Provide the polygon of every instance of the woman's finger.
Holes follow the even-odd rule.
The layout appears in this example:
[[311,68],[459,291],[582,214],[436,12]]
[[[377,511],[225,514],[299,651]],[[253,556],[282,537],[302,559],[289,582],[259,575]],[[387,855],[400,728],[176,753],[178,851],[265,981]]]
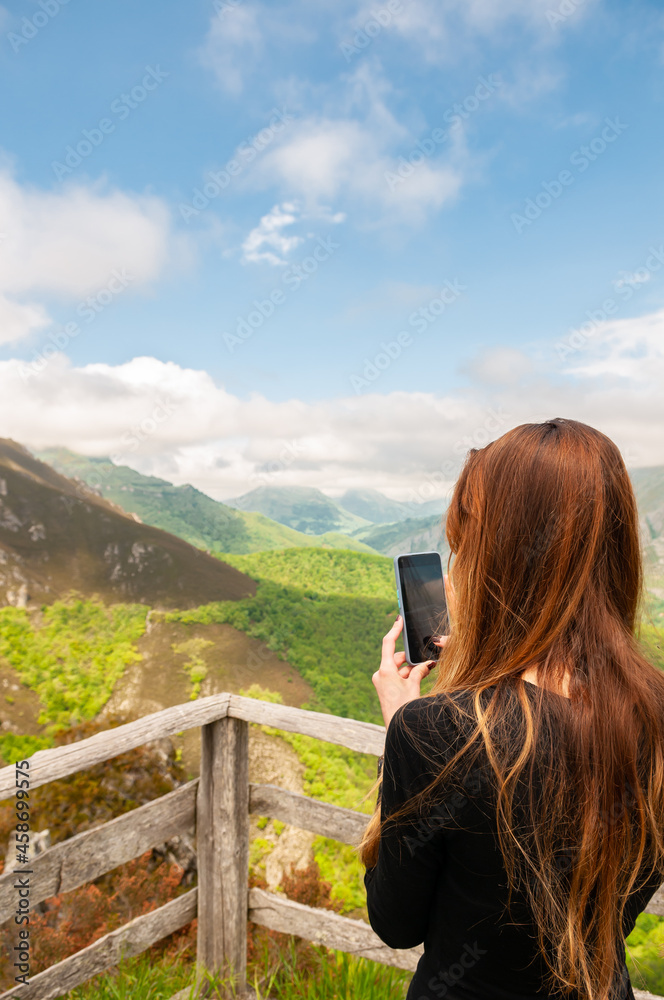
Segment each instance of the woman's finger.
[[395,670],[395,649],[396,641],[402,629],[403,625],[401,615],[399,615],[391,628],[385,635],[382,642],[382,646],[381,669]]
[[393,624],[389,630],[385,635],[383,639],[383,646],[394,646],[396,640],[401,632],[403,625],[402,615],[398,614]]

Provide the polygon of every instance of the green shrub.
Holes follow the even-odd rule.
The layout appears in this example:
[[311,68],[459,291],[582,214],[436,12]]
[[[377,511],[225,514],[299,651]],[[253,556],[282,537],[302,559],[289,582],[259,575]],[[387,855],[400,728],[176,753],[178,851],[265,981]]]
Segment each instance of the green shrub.
[[664,918],[651,914],[641,914],[637,919],[635,928],[626,941],[627,964],[634,987],[658,995],[664,995]]
[[0,759],[6,764],[11,764],[29,758],[37,751],[53,746],[53,739],[49,737],[42,737],[26,735],[18,735],[10,733],[0,735]]
[[202,682],[207,675],[207,667],[201,655],[204,650],[215,645],[212,641],[199,637],[193,637],[180,643],[174,643],[171,647],[174,653],[185,655],[187,659],[183,666],[192,683],[191,700],[195,700],[199,696]]
[[43,708],[39,720],[40,724],[50,724],[47,734],[95,717],[108,700],[115,684],[128,665],[141,659],[134,645],[145,630],[146,606],[133,604],[104,605],[101,601],[72,598],[43,608],[40,622],[35,626],[28,611],[11,607],[0,608],[0,653],[17,672],[22,682],[38,694]]

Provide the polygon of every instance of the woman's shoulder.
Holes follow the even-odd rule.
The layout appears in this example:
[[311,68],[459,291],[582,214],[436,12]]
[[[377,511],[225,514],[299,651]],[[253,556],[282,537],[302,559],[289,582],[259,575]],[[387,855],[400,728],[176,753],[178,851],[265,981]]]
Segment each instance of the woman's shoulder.
[[426,725],[435,720],[443,721],[447,719],[456,720],[467,716],[473,712],[473,706],[474,693],[468,689],[460,689],[452,691],[426,695],[409,701],[400,707],[395,714],[406,723]]
[[404,738],[410,742],[424,743],[433,749],[442,746],[446,748],[467,738],[469,731],[475,725],[475,716],[473,710],[473,693],[467,690],[462,690],[422,696],[405,703],[395,713],[388,728],[388,737],[402,742]]

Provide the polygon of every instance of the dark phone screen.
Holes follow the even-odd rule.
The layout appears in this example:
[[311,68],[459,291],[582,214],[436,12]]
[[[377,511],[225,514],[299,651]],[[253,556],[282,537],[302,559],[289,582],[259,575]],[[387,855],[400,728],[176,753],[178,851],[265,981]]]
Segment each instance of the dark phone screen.
[[399,557],[398,564],[401,586],[402,610],[410,658],[409,662],[415,663],[438,658],[441,649],[432,642],[434,638],[447,632],[449,628],[444,589],[441,558],[437,553],[425,553]]

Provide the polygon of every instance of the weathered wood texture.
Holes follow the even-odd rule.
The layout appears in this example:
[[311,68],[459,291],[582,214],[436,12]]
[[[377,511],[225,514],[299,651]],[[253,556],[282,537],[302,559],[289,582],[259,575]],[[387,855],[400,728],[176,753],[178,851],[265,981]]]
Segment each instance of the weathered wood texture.
[[[224,693],[166,710],[71,745],[33,754],[30,772],[31,788],[74,773],[145,743],[196,726],[202,726],[201,779],[91,831],[84,832],[34,858],[31,903],[78,887],[178,834],[197,827],[199,886],[150,914],[136,919],[33,978],[30,983],[5,992],[0,999],[51,1000],[114,965],[123,957],[135,956],[199,915],[198,961],[212,972],[235,975],[239,991],[246,989],[246,918],[273,929],[413,972],[422,948],[400,951],[388,948],[366,923],[303,905],[259,889],[248,890],[248,856],[249,810],[351,844],[357,844],[369,817],[269,785],[248,784],[248,722],[304,734],[375,756],[383,751],[385,730],[378,726]],[[13,873],[0,877],[0,922],[13,907]],[[14,792],[15,770],[13,766],[0,770],[0,799]],[[664,885],[647,905],[645,912],[664,915]],[[643,991],[635,991],[636,1000],[664,1000]],[[187,988],[171,1000],[188,998],[191,991]]]
[[343,917],[333,912],[304,905],[261,889],[250,889],[249,894],[249,917],[251,921],[271,929],[298,936],[324,946],[407,970],[414,971],[423,950],[421,947],[402,951],[391,949],[382,942],[369,925],[362,921]]
[[[172,837],[195,830],[195,813],[198,778],[178,789],[93,829],[83,832],[56,845],[35,857],[30,864],[30,901],[32,906],[61,892],[68,892],[139,856],[144,852],[163,843]],[[14,911],[16,891],[12,886],[17,876],[10,871],[0,877],[0,924],[11,917]]]
[[263,724],[287,731],[303,734],[361,752],[378,756],[383,753],[385,734],[384,727],[369,723],[262,701],[231,694],[228,715],[249,722]]
[[[66,746],[36,752],[30,759],[30,780],[31,788],[62,778],[109,759],[152,740],[172,735],[183,730],[200,726],[229,715],[244,720],[310,736],[368,754],[379,755],[383,752],[385,731],[383,727],[368,723],[266,702],[224,693],[172,707]],[[0,768],[0,801],[13,794],[15,787],[15,767]]]
[[19,998],[23,1000],[53,1000],[94,976],[116,965],[124,958],[136,956],[158,941],[184,926],[196,917],[197,901],[197,889],[193,889],[150,913],[135,919],[101,938],[84,949],[31,978],[28,984],[16,986],[0,995],[0,1000]]
[[[65,777],[126,752],[150,741],[173,735],[178,732],[205,724],[215,719],[226,717],[230,695],[224,693],[166,709],[121,726],[98,733],[84,740],[60,747],[36,752],[30,759],[30,788],[33,789],[48,782]],[[0,769],[0,800],[13,794],[15,787],[15,770],[14,765]]]
[[370,817],[359,812],[325,803],[300,794],[291,792],[274,785],[251,783],[250,788],[250,812],[256,814],[278,819],[293,826],[351,845],[358,845]]
[[248,888],[249,784],[248,723],[229,717],[203,726],[201,737],[201,777],[199,781],[197,811],[198,878],[199,885],[197,962],[210,972],[233,978],[239,992],[246,988],[246,968]]

